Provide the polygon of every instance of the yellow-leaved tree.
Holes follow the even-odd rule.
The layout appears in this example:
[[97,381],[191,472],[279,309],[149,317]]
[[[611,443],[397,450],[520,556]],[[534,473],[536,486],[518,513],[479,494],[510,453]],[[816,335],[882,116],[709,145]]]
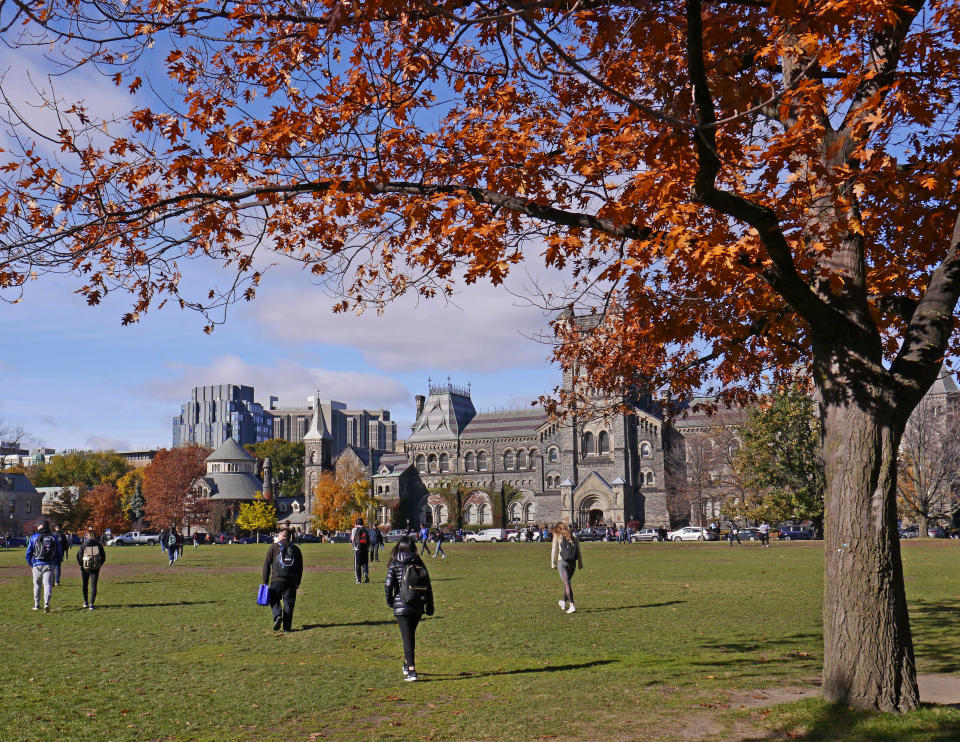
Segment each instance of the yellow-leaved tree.
[[253,501],[241,504],[235,524],[241,529],[255,532],[268,531],[276,527],[276,509],[274,504],[264,499],[262,495],[258,495]]

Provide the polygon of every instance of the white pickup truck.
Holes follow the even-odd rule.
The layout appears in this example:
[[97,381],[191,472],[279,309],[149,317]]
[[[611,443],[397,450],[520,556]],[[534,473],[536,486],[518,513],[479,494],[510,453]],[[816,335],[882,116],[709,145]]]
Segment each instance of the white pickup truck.
[[155,533],[136,531],[132,531],[115,537],[108,543],[111,545],[123,546],[124,545],[139,545],[143,544],[150,545],[158,545],[160,540],[160,535]]
[[495,543],[507,540],[507,533],[506,529],[494,528],[484,529],[475,534],[469,534],[465,535],[465,541],[474,543],[479,542],[490,542]]

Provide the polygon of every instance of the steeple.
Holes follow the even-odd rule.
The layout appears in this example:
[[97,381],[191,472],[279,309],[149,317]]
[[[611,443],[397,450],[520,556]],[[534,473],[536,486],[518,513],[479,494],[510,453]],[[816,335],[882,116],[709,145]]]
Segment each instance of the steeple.
[[310,428],[303,440],[328,440],[332,438],[328,430],[320,408],[320,395],[318,390],[313,400],[314,404],[313,415]]

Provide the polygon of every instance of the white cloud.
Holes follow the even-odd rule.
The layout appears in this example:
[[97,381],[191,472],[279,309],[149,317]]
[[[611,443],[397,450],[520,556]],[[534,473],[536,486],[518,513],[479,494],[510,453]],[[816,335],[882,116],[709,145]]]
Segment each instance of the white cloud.
[[417,301],[415,296],[405,296],[389,306],[383,316],[371,311],[360,314],[332,314],[330,296],[320,288],[276,285],[261,292],[250,312],[264,335],[274,340],[300,347],[308,343],[340,346],[358,350],[368,365],[390,373],[441,368],[448,371],[490,372],[505,368],[543,365],[551,352],[549,346],[533,339],[549,331],[547,318],[539,308],[527,305],[504,288],[479,284],[467,287],[449,302],[439,299]]
[[352,407],[361,407],[369,409],[388,408],[392,405],[408,403],[412,397],[405,385],[393,379],[376,373],[334,370],[312,367],[286,359],[277,360],[273,365],[251,363],[234,355],[223,355],[202,366],[183,363],[168,363],[170,373],[147,382],[144,390],[149,396],[166,401],[181,403],[187,400],[193,387],[220,384],[242,384],[255,387],[256,400],[266,405],[271,394],[280,397],[280,404],[286,406],[306,406],[306,398],[319,390],[321,398],[343,401]]
[[85,447],[92,450],[109,450],[122,451],[131,450],[131,445],[127,440],[112,438],[112,437],[96,435],[89,435],[86,439],[86,443]]

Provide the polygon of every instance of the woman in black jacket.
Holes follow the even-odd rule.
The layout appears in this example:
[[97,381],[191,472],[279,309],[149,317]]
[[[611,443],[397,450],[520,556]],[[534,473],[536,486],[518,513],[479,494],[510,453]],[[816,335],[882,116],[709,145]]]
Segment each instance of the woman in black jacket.
[[82,546],[77,552],[76,558],[81,570],[83,601],[82,607],[91,610],[95,610],[94,604],[95,602],[100,569],[105,561],[106,557],[105,551],[93,530],[87,530]]
[[[434,615],[434,599],[428,573],[423,562],[416,552],[416,541],[406,534],[401,538],[393,549],[387,569],[385,584],[385,592],[387,605],[392,608],[401,633],[405,660],[402,670],[404,681],[417,681],[415,669],[415,633],[423,614]],[[404,596],[401,589],[406,573],[408,591],[416,594]],[[413,569],[408,573],[408,569],[411,565]]]

